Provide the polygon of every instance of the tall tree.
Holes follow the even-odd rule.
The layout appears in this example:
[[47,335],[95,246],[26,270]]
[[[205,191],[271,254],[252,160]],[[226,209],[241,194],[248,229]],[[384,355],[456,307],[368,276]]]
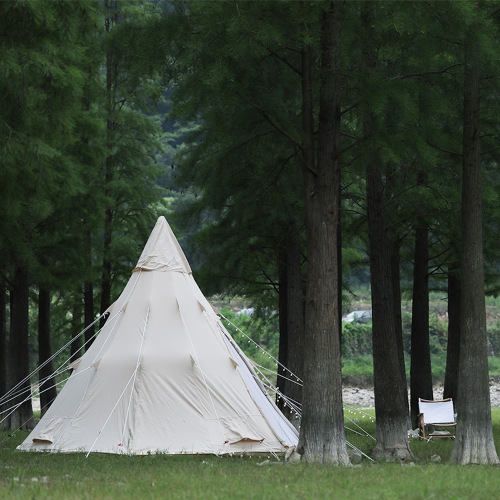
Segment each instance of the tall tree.
[[458,267],[450,263],[447,274],[448,278],[447,283],[448,311],[448,334],[447,351],[446,366],[443,396],[445,398],[451,398],[456,402],[458,398],[458,371],[460,351],[460,307],[461,285],[460,275]]
[[[67,150],[74,140],[73,127],[80,108],[81,75],[79,66],[81,51],[78,35],[82,9],[93,9],[92,2],[82,1],[70,4],[58,1],[46,5],[36,1],[18,2],[1,2],[0,7],[0,26],[2,50],[5,55],[5,63],[0,80],[0,88],[4,98],[0,113],[0,143],[2,147],[1,183],[4,189],[0,202],[1,206],[0,225],[5,278],[10,276],[11,300],[11,330],[9,339],[12,385],[24,380],[29,394],[28,307],[28,292],[31,279],[35,280],[38,266],[38,253],[41,243],[41,224],[55,213],[57,205],[77,190],[80,185],[72,160]],[[28,425],[30,406],[29,399],[10,416],[10,426]]]
[[[303,164],[307,236],[307,274],[305,318],[307,339],[304,355],[304,383],[303,410],[298,450],[306,461],[345,465],[349,463],[346,446],[343,419],[339,319],[340,314],[338,296],[341,286],[339,282],[338,230],[339,226],[341,112],[340,107],[340,53],[342,8],[338,2],[328,2],[321,14],[321,81],[319,103],[318,152],[317,162],[312,162],[313,154],[305,148]],[[311,88],[310,76],[311,72],[310,48],[306,45],[303,52],[303,118],[306,135],[311,129],[313,108],[310,96]],[[314,148],[314,143],[307,146]]]
[[[375,455],[376,459],[394,460],[412,458],[407,436],[408,406],[406,376],[401,364],[402,352],[402,343],[398,338],[398,330],[397,319],[394,310],[394,291],[392,275],[390,250],[391,242],[388,233],[386,209],[384,197],[384,163],[376,146],[368,152],[368,146],[373,144],[373,139],[377,125],[375,113],[370,108],[370,103],[365,101],[363,105],[363,132],[365,144],[366,187],[371,285],[372,297],[372,324],[375,406],[377,421]],[[363,60],[366,82],[373,77],[378,64],[373,30],[374,22],[373,4],[364,3],[362,13],[362,20],[365,36],[363,51]]]
[[50,318],[51,306],[51,295],[48,289],[40,287],[38,297],[38,308],[39,312],[38,317],[38,366],[40,366],[39,376],[41,381],[39,385],[41,411],[42,415],[46,412],[57,395],[56,383],[52,360],[52,344]]
[[[421,215],[416,219],[415,236],[415,259],[413,277],[412,312],[411,343],[411,362],[410,373],[411,403],[410,405],[412,426],[413,430],[418,427],[418,398],[433,400],[433,392],[429,335],[429,306],[428,261],[428,228],[425,218]],[[428,176],[424,173],[418,173],[418,183],[424,186]]]
[[2,278],[0,281],[0,395],[6,394],[7,386],[7,292]]
[[[480,96],[481,66],[482,57],[479,39],[479,29],[483,29],[480,16],[465,27],[465,58],[464,81],[462,186],[462,235],[461,280],[460,347],[457,408],[459,416],[455,443],[451,458],[454,463],[471,464],[499,463],[492,432],[491,409],[489,386],[484,288],[484,270],[483,247],[481,136]],[[481,9],[472,2],[475,9]]]
[[11,324],[9,340],[9,378],[11,386],[15,388],[10,405],[14,409],[8,412],[4,426],[11,429],[32,429],[34,425],[33,412],[31,402],[31,388],[29,374],[29,334],[28,330],[29,306],[29,269],[28,265],[16,267],[11,295]]
[[[302,258],[300,240],[300,233],[296,223],[290,222],[285,231],[283,245],[284,249],[281,253],[281,265],[285,268],[280,276],[280,301],[285,301],[284,305],[280,305],[280,322],[286,323],[280,326],[280,352],[277,385],[284,394],[296,405],[300,408],[302,404],[302,385],[299,380],[303,380],[303,355],[305,342],[304,333],[304,300],[302,270]],[[283,399],[278,399],[278,403],[284,413],[298,429],[300,425],[300,420],[295,412],[285,409]]]

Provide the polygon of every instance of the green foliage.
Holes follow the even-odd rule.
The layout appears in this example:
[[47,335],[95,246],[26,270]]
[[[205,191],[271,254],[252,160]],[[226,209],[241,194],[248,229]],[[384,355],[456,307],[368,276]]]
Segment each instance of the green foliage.
[[372,354],[372,331],[371,324],[362,324],[355,322],[343,324],[341,346],[343,358],[352,358],[356,356],[364,356]]
[[82,63],[86,38],[81,36],[84,11],[90,17],[95,13],[94,2],[81,0],[73,2],[56,1],[45,4],[35,1],[0,3],[0,46],[3,56],[0,65],[0,91],[3,97],[0,112],[0,141],[1,155],[0,184],[4,187],[0,201],[0,234],[3,260],[7,263],[34,261],[37,245],[43,244],[37,238],[42,222],[57,211],[71,195],[81,194],[83,187],[74,158],[68,151],[79,138],[74,134],[79,118],[84,81]]
[[250,316],[224,307],[221,311],[221,320],[228,331],[246,355],[257,364],[266,368],[271,373],[276,373],[277,369],[276,360],[278,359],[279,339],[279,334],[278,319],[276,314],[265,311],[256,312]]
[[200,262],[197,277],[203,289],[210,293],[221,292],[257,297],[269,307],[276,308],[278,256],[288,222],[293,219],[302,228],[303,221],[301,165],[298,160],[301,121],[298,109],[300,98],[300,75],[296,72],[300,62],[296,36],[301,26],[296,12],[301,4],[272,2],[234,4],[230,2],[190,2],[185,24],[179,34],[185,47],[179,62],[186,69],[178,78],[173,95],[173,116],[183,123],[197,123],[185,138],[186,147],[180,149],[177,161],[179,172],[176,179],[180,187],[194,194],[176,217],[179,227],[190,229],[197,220],[199,231],[191,242],[200,255],[199,248],[211,258]]

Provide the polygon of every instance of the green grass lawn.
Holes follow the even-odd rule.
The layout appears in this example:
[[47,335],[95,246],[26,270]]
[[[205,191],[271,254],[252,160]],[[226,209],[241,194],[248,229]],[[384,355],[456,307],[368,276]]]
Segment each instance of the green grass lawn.
[[[260,465],[268,457],[259,457],[169,456],[165,455],[134,457],[92,454],[87,458],[82,454],[53,454],[18,452],[15,448],[27,434],[20,432],[7,440],[7,433],[2,431],[0,447],[0,498],[101,499],[129,498],[204,499],[230,499],[237,498],[260,499],[485,499],[500,499],[500,469],[492,466],[456,466],[448,463],[453,444],[452,440],[438,440],[427,442],[412,439],[411,447],[418,460],[416,464],[374,464],[365,458],[359,466],[345,467],[276,463]],[[373,440],[347,431],[347,439],[369,455],[373,446]],[[500,409],[493,410],[495,441],[499,450],[500,438]],[[365,429],[374,435],[375,425],[369,418],[353,415]],[[429,458],[439,454],[443,460],[439,463],[432,463]]]

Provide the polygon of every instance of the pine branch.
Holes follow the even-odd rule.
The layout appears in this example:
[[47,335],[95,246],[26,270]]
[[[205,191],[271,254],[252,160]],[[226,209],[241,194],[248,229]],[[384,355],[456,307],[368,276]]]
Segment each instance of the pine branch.
[[462,153],[445,149],[434,145],[428,142],[427,144],[431,147],[439,151],[449,154],[453,156],[462,157]]
[[300,69],[296,68],[293,64],[289,62],[287,58],[278,54],[277,52],[273,50],[268,47],[265,47],[261,42],[260,44],[261,46],[269,52],[269,53],[277,58],[281,61],[287,66],[294,72],[298,75],[302,76]]
[[293,136],[284,129],[277,123],[275,121],[268,113],[251,98],[247,98],[239,92],[235,93],[245,102],[256,109],[258,112],[273,128],[284,136],[294,144],[298,147],[302,147]]
[[458,66],[463,66],[463,63],[457,63],[441,70],[432,71],[426,72],[416,73],[405,75],[401,75],[389,78],[387,79],[390,81],[401,79],[405,79],[409,78],[420,77],[431,75],[441,74],[446,73],[453,68],[457,67]]

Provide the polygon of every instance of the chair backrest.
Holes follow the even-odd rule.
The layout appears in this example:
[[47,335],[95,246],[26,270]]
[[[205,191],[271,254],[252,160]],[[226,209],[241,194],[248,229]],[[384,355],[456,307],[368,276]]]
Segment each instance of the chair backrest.
[[419,412],[424,415],[424,424],[439,424],[454,423],[455,421],[453,402],[451,398],[440,401],[431,401],[419,399]]

